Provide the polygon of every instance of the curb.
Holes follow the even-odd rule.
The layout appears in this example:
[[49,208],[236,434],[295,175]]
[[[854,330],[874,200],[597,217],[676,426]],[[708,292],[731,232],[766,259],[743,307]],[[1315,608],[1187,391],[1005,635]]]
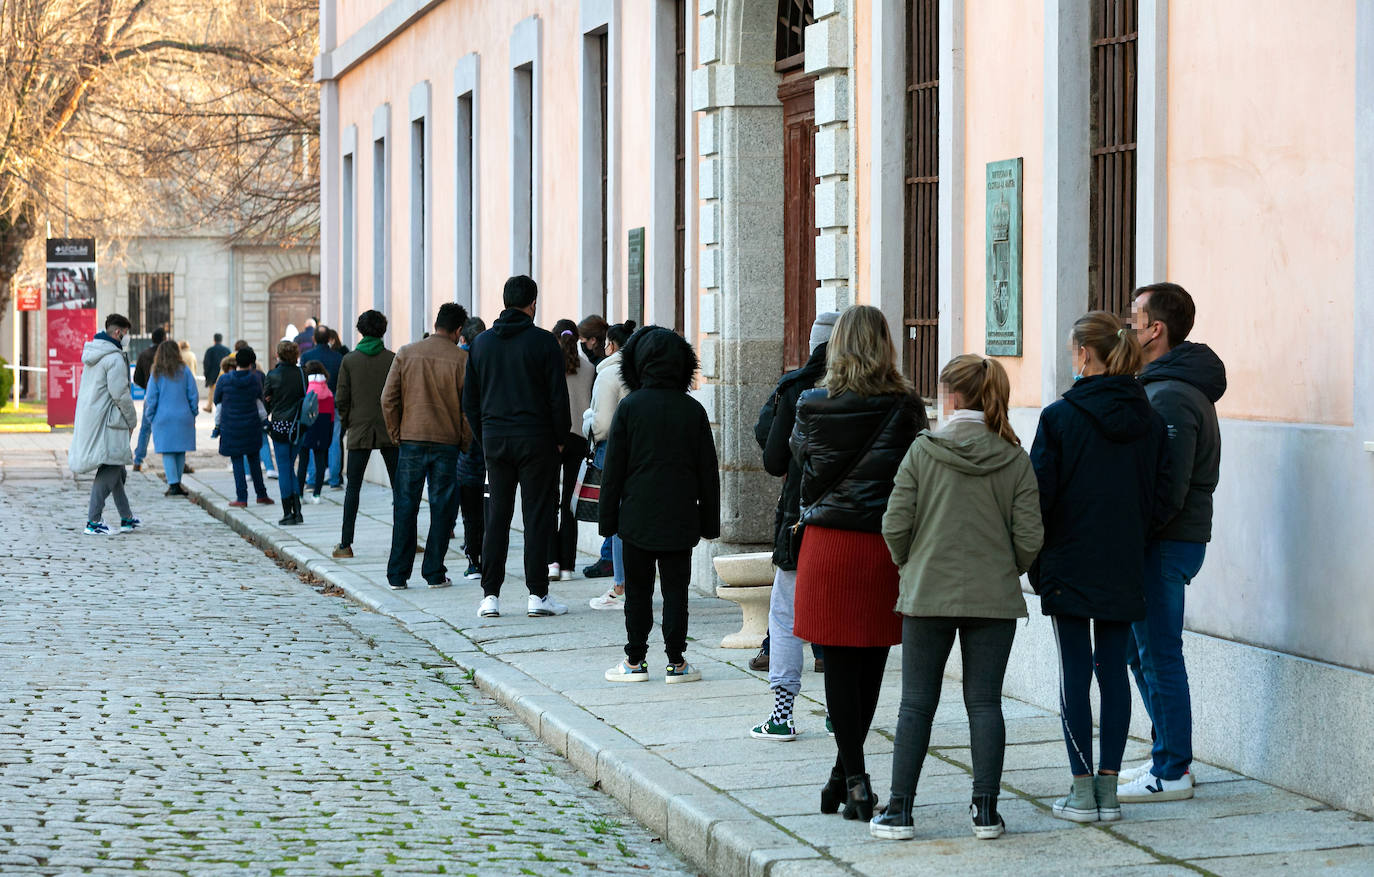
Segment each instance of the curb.
[[446,621],[417,607],[405,598],[358,575],[274,526],[249,515],[238,515],[227,506],[229,499],[191,475],[182,478],[193,502],[237,532],[344,591],[349,598],[368,609],[390,617],[473,676],[478,687],[498,701],[603,791],[616,799],[644,826],[660,836],[672,851],[706,873],[718,877],[770,877],[784,872],[774,867],[787,861],[825,866],[820,853],[712,787],[682,770],[522,671],[490,655]]

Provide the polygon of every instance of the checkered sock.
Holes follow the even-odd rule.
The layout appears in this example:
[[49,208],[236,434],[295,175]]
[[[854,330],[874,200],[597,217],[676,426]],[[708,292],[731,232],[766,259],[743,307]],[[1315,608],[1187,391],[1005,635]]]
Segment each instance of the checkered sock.
[[796,694],[781,688],[774,688],[775,703],[771,718],[774,723],[782,724],[792,721],[794,704]]

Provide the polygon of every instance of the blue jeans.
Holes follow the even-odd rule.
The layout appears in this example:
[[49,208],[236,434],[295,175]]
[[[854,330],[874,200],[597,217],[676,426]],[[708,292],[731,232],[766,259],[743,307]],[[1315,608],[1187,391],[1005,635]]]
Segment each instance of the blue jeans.
[[[623,556],[623,543],[618,535],[604,538],[600,554],[601,560],[612,562],[614,584],[623,587],[625,579]],[[596,445],[592,463],[599,468],[604,467],[607,442],[599,441]]]
[[264,433],[262,439],[262,443],[259,455],[261,466],[264,472],[271,472],[275,471],[275,464],[268,436]]
[[[333,431],[330,445],[328,449],[328,484],[332,487],[342,487],[342,463],[340,421],[336,416],[333,422]],[[312,454],[308,463],[308,470],[303,483],[312,485],[315,481],[315,458]]]
[[256,456],[248,455],[231,457],[236,493],[236,502],[247,502],[247,474],[245,470],[250,470],[256,495],[260,499],[267,497],[267,492],[264,482],[260,461]]
[[1153,774],[1163,779],[1178,780],[1189,770],[1193,756],[1191,738],[1192,729],[1190,692],[1182,648],[1182,638],[1186,587],[1203,565],[1206,543],[1158,540],[1147,544],[1145,560],[1146,619],[1132,625],[1132,641],[1128,647],[1128,658],[1142,700],[1154,726]]
[[135,464],[141,464],[145,459],[151,434],[152,423],[151,419],[145,416],[142,419],[134,455],[134,460]]
[[298,445],[280,440],[274,436],[272,442],[277,467],[280,493],[283,500],[289,497],[299,495],[301,491],[297,483],[294,464],[298,449]]
[[185,465],[185,452],[169,452],[162,454],[163,464],[168,486],[181,483]]
[[406,585],[413,571],[417,531],[417,519],[422,490],[428,485],[430,524],[421,571],[426,583],[443,582],[447,571],[444,562],[456,516],[456,505],[458,496],[456,475],[458,446],[424,442],[401,442],[394,486],[392,542],[387,571],[388,582],[393,585]]

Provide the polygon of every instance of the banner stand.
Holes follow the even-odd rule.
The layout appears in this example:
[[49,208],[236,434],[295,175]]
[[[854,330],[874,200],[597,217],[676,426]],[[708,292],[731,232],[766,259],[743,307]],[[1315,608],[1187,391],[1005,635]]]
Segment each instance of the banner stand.
[[81,358],[84,347],[96,332],[96,255],[94,238],[74,239],[47,239],[47,267],[46,290],[48,362],[47,383],[48,394],[47,419],[50,427],[71,425],[74,421],[82,368]]

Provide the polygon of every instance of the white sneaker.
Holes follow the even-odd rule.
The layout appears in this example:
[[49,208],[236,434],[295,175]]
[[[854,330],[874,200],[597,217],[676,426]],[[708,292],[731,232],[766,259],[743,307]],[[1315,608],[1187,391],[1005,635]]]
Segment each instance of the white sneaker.
[[1136,766],[1131,768],[1122,770],[1119,774],[1118,783],[1122,785],[1129,783],[1150,772],[1153,766],[1153,759],[1151,758]]
[[265,474],[266,477],[270,479],[277,479],[279,474],[274,470],[268,470]]
[[574,577],[574,573],[570,570],[563,570],[560,572],[559,579],[561,581],[571,581]]
[[1194,797],[1194,788],[1190,772],[1176,780],[1167,780],[1157,777],[1152,772],[1148,772],[1128,783],[1119,786],[1117,794],[1119,801],[1125,803],[1143,803],[1173,801],[1190,799]]
[[542,617],[562,615],[567,613],[568,607],[555,599],[550,594],[542,598],[531,594],[528,599],[527,611],[528,617]]
[[624,609],[624,594],[616,594],[613,586],[604,594],[590,600],[589,603],[591,609],[598,610],[607,610]]
[[321,503],[321,496],[318,494],[313,494],[311,498],[311,503],[317,505]]
[[560,579],[561,571],[560,564],[556,563],[550,563],[548,566],[548,581],[559,581]]
[[489,595],[483,598],[479,606],[479,617],[486,618],[494,618],[500,616],[499,596]]

